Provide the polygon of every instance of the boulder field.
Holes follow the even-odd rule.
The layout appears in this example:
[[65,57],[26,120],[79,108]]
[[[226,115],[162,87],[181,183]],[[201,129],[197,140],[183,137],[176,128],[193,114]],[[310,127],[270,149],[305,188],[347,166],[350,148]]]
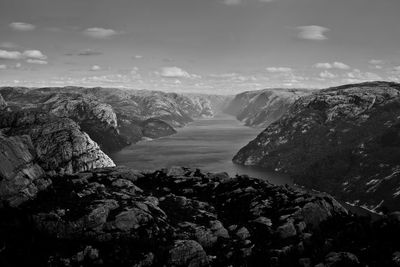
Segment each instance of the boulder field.
[[121,167],[95,169],[70,175],[51,177],[52,184],[38,194],[36,199],[25,203],[18,208],[5,208],[1,209],[0,242],[2,248],[0,255],[1,266],[135,266],[364,266],[398,266],[400,243],[397,238],[400,233],[400,215],[394,213],[373,222],[366,218],[358,217],[350,213],[329,195],[296,187],[275,186],[265,181],[244,176],[230,177],[225,173],[203,173],[199,170],[177,167],[153,171],[142,172]]

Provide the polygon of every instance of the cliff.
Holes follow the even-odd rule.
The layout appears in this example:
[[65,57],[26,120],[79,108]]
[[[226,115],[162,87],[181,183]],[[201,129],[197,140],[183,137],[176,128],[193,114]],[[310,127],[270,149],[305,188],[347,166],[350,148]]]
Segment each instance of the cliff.
[[395,83],[381,82],[371,82],[362,84],[348,85],[326,89],[308,96],[300,98],[280,120],[266,128],[259,136],[239,151],[233,160],[240,164],[261,166],[268,169],[286,172],[292,175],[297,183],[331,193],[347,201],[361,205],[365,205],[371,209],[385,209],[396,210],[400,204],[399,194],[400,180],[399,172],[400,160],[399,148],[400,140],[399,134],[400,116],[400,85]]
[[283,89],[268,89],[244,92],[237,95],[234,98],[227,106],[224,110],[225,113],[235,116],[239,120],[245,123],[245,125],[253,127],[266,127],[281,118],[296,100],[302,96],[311,94],[312,90],[298,89]]

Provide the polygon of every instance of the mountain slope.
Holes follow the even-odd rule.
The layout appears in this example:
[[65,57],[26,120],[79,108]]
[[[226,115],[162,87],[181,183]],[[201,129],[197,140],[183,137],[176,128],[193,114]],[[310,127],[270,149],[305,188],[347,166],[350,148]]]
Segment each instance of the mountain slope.
[[400,204],[400,133],[400,84],[384,82],[372,82],[361,84],[349,85],[327,89],[299,99],[280,120],[266,128],[259,136],[244,147],[235,155],[233,161],[240,164],[261,166],[268,169],[286,172],[290,174],[295,178],[295,182],[320,190],[329,192],[343,199],[374,209],[397,209]]
[[311,90],[299,89],[266,89],[262,90],[244,92],[237,95],[234,98],[225,109],[224,112],[231,115],[236,116],[237,119],[245,123],[245,125],[255,127],[265,127],[279,119],[299,97],[307,95],[311,93]]

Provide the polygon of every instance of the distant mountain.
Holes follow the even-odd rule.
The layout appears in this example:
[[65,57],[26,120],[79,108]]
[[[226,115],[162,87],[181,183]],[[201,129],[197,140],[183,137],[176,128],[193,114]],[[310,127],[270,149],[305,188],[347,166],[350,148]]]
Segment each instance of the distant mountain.
[[91,88],[73,87],[51,88],[38,88],[34,89],[17,87],[0,87],[0,92],[11,110],[34,109],[52,114],[56,116],[70,118],[77,122],[84,131],[88,133],[91,138],[97,142],[107,151],[117,150],[131,143],[137,142],[144,137],[157,138],[177,133],[173,127],[181,127],[197,118],[214,115],[216,107],[226,98],[220,96],[210,97],[191,95],[183,95],[156,91],[138,90],[126,90],[111,88]]
[[268,89],[244,92],[237,95],[234,98],[225,109],[224,112],[231,115],[236,116],[237,119],[245,123],[245,125],[255,127],[266,127],[280,118],[299,97],[311,94],[312,90],[300,89],[283,89],[278,88],[276,89]]
[[286,172],[290,174],[295,178],[295,182],[309,187],[328,192],[353,203],[366,206],[371,209],[398,209],[400,203],[400,84],[385,82],[370,82],[360,84],[348,85],[326,89],[298,99],[281,119],[268,127],[252,141],[235,155],[234,162],[246,165],[257,165],[268,169]]

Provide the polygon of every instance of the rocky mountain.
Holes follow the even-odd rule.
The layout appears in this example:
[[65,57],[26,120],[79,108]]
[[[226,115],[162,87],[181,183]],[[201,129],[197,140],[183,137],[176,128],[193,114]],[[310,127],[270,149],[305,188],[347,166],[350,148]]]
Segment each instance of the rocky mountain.
[[253,127],[266,127],[281,118],[283,115],[298,98],[311,94],[312,90],[300,89],[292,89],[278,88],[276,89],[268,89],[253,91],[249,91],[241,93],[235,96],[233,100],[228,104],[224,110],[225,113],[233,115],[239,120],[245,123],[245,125]]
[[18,209],[1,209],[0,214],[5,219],[0,221],[0,243],[4,247],[0,254],[0,263],[4,266],[23,266],[27,264],[37,266],[367,266],[396,266],[400,258],[400,244],[396,235],[400,233],[400,217],[395,213],[374,222],[351,214],[329,195],[292,187],[273,186],[267,182],[242,176],[233,178],[224,173],[215,174],[203,173],[199,170],[175,167],[165,170],[142,172],[124,168],[105,168],[52,178],[52,184],[34,200],[27,203]]
[[32,110],[27,110],[9,112],[5,111],[0,112],[0,200],[8,205],[16,206],[33,197],[48,184],[44,176],[65,174],[88,170],[95,168],[115,166],[112,160],[100,150],[99,146],[85,133],[81,131],[79,126],[72,120],[67,118],[61,118]]
[[6,109],[7,105],[6,101],[4,99],[0,93],[0,111]]
[[8,103],[11,109],[15,110],[32,108],[47,112],[59,117],[66,117],[72,119],[79,124],[82,129],[106,151],[117,150],[127,145],[139,141],[144,137],[157,138],[177,133],[173,127],[180,127],[196,118],[207,116],[213,116],[216,101],[224,97],[215,97],[215,100],[196,95],[186,96],[177,94],[143,90],[124,90],[112,88],[84,88],[80,87],[40,88],[32,89],[26,88],[2,87],[0,92]]
[[326,89],[299,99],[280,120],[266,128],[260,135],[239,151],[233,160],[240,164],[261,166],[268,169],[286,172],[292,175],[297,183],[331,193],[340,198],[355,204],[362,205],[375,210],[397,210],[400,204],[400,84],[385,82],[371,82],[359,84],[349,85]]

